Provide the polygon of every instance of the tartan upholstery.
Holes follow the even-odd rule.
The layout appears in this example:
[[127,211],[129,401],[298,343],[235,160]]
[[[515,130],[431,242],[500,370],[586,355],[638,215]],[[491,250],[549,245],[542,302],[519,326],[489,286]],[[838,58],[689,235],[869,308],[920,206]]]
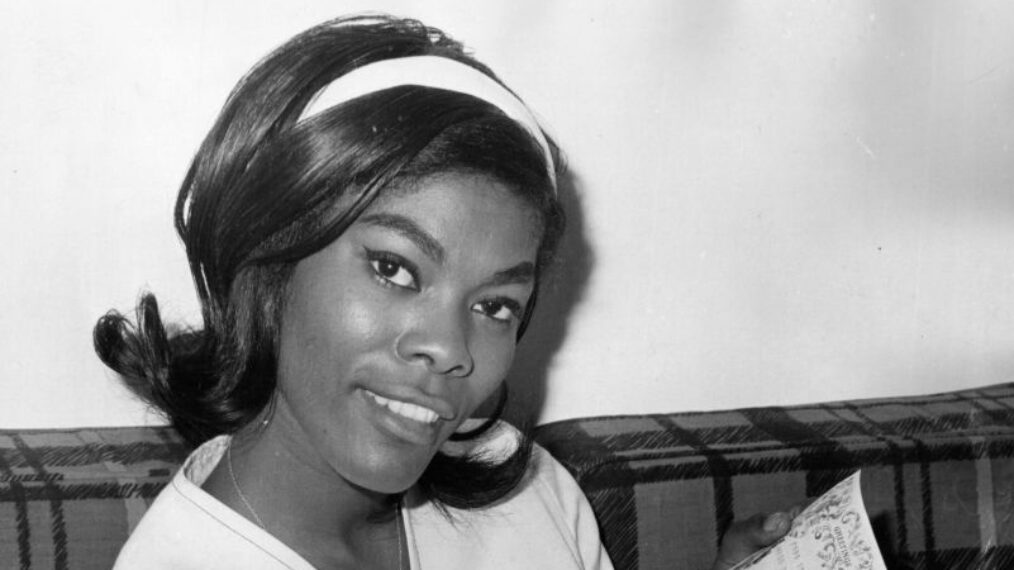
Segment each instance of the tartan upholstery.
[[[596,510],[605,542],[618,569],[696,569],[710,566],[720,534],[732,519],[782,508],[823,491],[857,468],[863,468],[863,494],[889,568],[1014,568],[1014,383],[940,395],[728,411],[586,418],[553,423],[539,428],[536,438],[572,471]],[[179,438],[167,427],[44,430],[0,430],[0,568],[109,568],[127,535],[188,452]]]
[[63,569],[109,569],[130,531],[185,457],[188,451],[170,428],[147,427],[62,430],[0,430],[0,569],[48,568]]
[[888,568],[1014,569],[1014,383],[977,389],[926,396],[707,412],[585,418],[558,422],[540,427],[536,438],[571,471],[585,491],[599,519],[603,540],[618,569],[708,568],[713,561],[720,536],[732,520],[781,509],[818,495],[861,467],[863,497]]

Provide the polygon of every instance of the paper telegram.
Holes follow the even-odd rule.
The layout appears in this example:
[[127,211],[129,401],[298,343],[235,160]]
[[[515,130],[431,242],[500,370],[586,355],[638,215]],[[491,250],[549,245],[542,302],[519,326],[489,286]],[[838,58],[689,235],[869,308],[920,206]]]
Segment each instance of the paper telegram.
[[887,570],[875,540],[867,513],[862,500],[860,488],[860,472],[856,471],[817,499],[796,517],[787,535],[771,546],[752,555],[736,566],[733,570],[853,570]]

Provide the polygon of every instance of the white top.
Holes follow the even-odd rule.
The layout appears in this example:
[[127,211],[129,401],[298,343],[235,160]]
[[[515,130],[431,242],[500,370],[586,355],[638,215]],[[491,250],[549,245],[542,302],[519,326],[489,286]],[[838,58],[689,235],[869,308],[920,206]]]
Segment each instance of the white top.
[[[511,498],[486,509],[470,511],[451,509],[453,523],[430,503],[407,500],[403,512],[411,568],[417,570],[502,570],[507,569],[542,570],[612,570],[612,564],[600,542],[594,513],[574,479],[544,450],[536,445],[529,478]],[[305,559],[274,537],[200,488],[227,450],[231,437],[221,436],[205,443],[191,454],[166,488],[159,494],[122,549],[113,569],[294,569],[309,570],[313,568]],[[501,434],[482,446],[498,450],[511,443],[510,430],[499,430]]]

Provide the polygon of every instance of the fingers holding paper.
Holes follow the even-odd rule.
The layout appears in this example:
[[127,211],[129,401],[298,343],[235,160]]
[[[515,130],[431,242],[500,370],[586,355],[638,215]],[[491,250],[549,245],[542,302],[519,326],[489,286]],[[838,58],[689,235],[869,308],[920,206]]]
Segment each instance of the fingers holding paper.
[[757,551],[769,546],[783,537],[791,527],[792,521],[802,509],[802,506],[795,506],[787,511],[764,514],[757,514],[747,519],[734,522],[724,535],[712,570],[728,570]]

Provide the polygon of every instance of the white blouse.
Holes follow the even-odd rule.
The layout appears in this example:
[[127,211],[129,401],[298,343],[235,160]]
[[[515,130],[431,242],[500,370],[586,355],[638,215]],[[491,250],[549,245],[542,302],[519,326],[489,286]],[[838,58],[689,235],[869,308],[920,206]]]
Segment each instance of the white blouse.
[[[543,448],[535,447],[530,476],[510,498],[484,510],[451,510],[450,520],[430,503],[413,500],[413,492],[408,492],[402,512],[411,567],[415,570],[496,570],[513,569],[536,570],[612,570],[612,565],[601,543],[593,512],[575,480]],[[312,566],[292,549],[200,488],[230,446],[230,436],[219,436],[196,449],[152,504],[120,552],[114,569],[287,569],[312,570]],[[493,449],[503,449],[513,441],[511,430],[497,430],[501,433],[481,445]]]

